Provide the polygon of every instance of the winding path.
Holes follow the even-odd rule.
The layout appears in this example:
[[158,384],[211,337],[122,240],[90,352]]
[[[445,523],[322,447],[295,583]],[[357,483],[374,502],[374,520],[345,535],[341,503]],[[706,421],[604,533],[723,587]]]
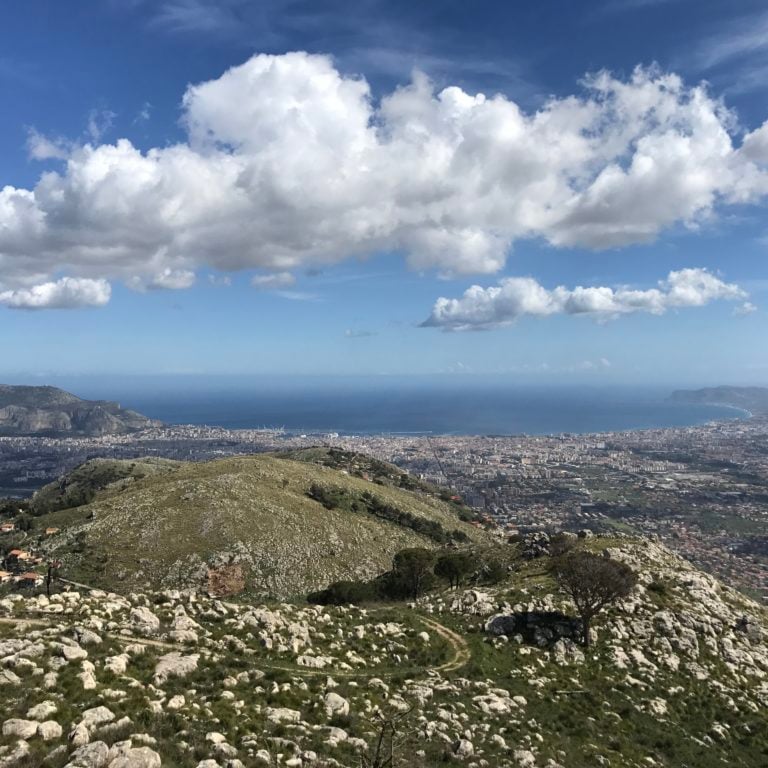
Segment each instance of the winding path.
[[[306,677],[329,676],[344,678],[364,678],[385,677],[431,673],[443,674],[454,672],[466,664],[471,659],[471,652],[468,644],[462,636],[433,619],[418,614],[414,614],[418,621],[444,639],[452,648],[452,657],[439,665],[426,667],[402,668],[393,671],[383,670],[340,670],[332,668],[310,668],[297,665],[282,664],[263,659],[254,659],[255,665],[266,670],[282,671]],[[138,644],[185,653],[197,650],[197,646],[188,645],[123,634],[104,632],[103,636],[118,642],[130,644]],[[0,617],[0,625],[13,626],[22,630],[28,627],[51,627],[55,622],[54,617],[34,618],[26,617]]]
[[436,667],[426,668],[430,671],[441,673],[453,672],[464,666],[471,658],[471,652],[468,643],[462,636],[433,619],[427,618],[423,616],[418,616],[419,620],[433,630],[450,644],[453,650],[454,654],[453,658]]

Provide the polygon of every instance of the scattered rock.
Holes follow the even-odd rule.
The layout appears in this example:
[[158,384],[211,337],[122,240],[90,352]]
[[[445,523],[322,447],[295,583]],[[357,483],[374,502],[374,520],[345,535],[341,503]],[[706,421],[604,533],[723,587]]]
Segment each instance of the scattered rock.
[[90,740],[90,733],[88,727],[81,722],[75,726],[70,732],[68,738],[71,745],[77,747],[87,744]]
[[27,713],[27,718],[39,721],[43,721],[50,717],[53,714],[57,712],[58,708],[57,704],[52,701],[45,701],[29,709]]
[[69,645],[64,643],[61,647],[61,655],[68,661],[76,661],[86,659],[88,656],[88,652],[77,644]]
[[7,736],[16,737],[22,739],[28,739],[35,735],[37,731],[38,723],[32,720],[16,719],[9,719],[3,723],[2,730],[3,736]]
[[105,742],[101,741],[97,741],[78,748],[70,757],[70,761],[65,768],[102,768],[106,766],[109,754],[109,748]]
[[454,753],[457,757],[465,759],[474,755],[474,746],[472,742],[466,739],[460,739],[454,746]]
[[104,665],[105,669],[116,675],[122,675],[126,673],[128,663],[130,659],[127,654],[118,654],[120,655],[113,656],[106,659]]
[[266,714],[267,718],[270,722],[277,723],[298,723],[301,719],[301,712],[287,708],[278,708],[266,707]]
[[172,711],[176,711],[184,707],[186,703],[186,698],[182,695],[176,695],[170,698],[166,705],[166,709]]
[[520,768],[534,768],[536,761],[535,755],[531,751],[523,749],[518,749],[513,752],[513,757]]
[[90,731],[103,724],[108,723],[114,720],[115,716],[111,710],[104,706],[100,706],[84,711],[80,722]]
[[63,730],[60,724],[56,721],[48,720],[39,724],[37,728],[37,735],[45,741],[49,741],[61,738]]
[[119,756],[109,763],[109,768],[160,768],[161,764],[161,759],[159,754],[148,747],[144,746],[130,749],[124,754]]
[[200,658],[199,654],[195,654],[184,656],[179,652],[173,651],[159,658],[155,669],[154,678],[154,683],[159,686],[164,684],[171,677],[185,677],[196,669]]
[[149,636],[157,634],[160,628],[160,621],[158,617],[147,608],[142,606],[132,608],[130,615],[130,619],[133,629],[139,634],[145,636]]
[[0,670],[0,687],[5,686],[17,686],[21,684],[21,678],[12,671],[7,669],[2,669],[4,670]]
[[327,717],[340,716],[345,716],[349,714],[350,706],[348,701],[336,693],[332,691],[326,694],[324,698],[324,706]]

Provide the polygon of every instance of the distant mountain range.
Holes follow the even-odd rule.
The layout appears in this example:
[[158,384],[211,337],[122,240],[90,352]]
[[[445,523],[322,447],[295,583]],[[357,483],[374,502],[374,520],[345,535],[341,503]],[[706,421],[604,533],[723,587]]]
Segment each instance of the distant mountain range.
[[118,403],[109,401],[87,401],[58,388],[47,386],[18,386],[0,385],[0,436],[93,436],[123,434],[161,424],[134,411],[122,408]]
[[762,387],[749,387],[720,386],[695,390],[678,390],[673,392],[669,399],[678,402],[717,405],[727,405],[745,409],[755,414],[768,414],[768,388]]

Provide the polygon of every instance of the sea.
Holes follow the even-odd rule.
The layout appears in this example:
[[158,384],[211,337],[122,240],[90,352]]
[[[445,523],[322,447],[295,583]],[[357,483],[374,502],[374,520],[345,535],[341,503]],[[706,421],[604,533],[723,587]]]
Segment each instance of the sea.
[[169,424],[205,425],[233,429],[282,429],[294,433],[480,435],[534,435],[606,432],[701,425],[707,422],[748,418],[749,412],[732,407],[670,402],[670,388],[516,386],[500,382],[453,381],[449,383],[387,379],[379,380],[274,380],[247,382],[187,381],[132,384],[124,382],[106,387],[85,383],[74,391],[82,397],[118,400],[123,405]]

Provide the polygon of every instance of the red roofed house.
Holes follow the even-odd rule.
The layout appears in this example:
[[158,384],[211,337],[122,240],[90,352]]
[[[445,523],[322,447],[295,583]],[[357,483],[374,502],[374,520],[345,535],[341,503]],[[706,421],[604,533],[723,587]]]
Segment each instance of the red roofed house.
[[6,566],[8,567],[17,566],[25,564],[29,567],[28,563],[34,563],[35,559],[29,552],[18,549],[13,549],[6,555]]
[[18,586],[27,587],[34,587],[42,584],[44,580],[43,576],[41,574],[34,572],[26,572],[16,577],[15,581]]

